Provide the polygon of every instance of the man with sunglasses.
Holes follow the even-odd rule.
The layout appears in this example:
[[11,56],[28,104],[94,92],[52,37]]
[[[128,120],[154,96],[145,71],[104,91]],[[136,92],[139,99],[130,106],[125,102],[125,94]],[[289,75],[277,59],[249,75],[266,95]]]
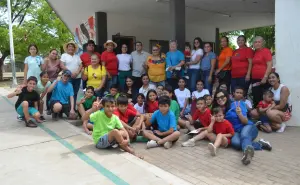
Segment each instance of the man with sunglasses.
[[144,73],[145,75],[145,64],[147,59],[150,55],[148,52],[144,51],[143,50],[143,46],[141,42],[139,41],[135,43],[136,49],[137,50],[131,53],[132,57],[132,76],[133,76],[135,81],[135,85],[138,87],[141,87],[142,85],[142,79],[141,77]]
[[56,81],[54,81],[52,85],[51,85],[47,91],[52,92],[52,96],[50,100],[50,107],[52,114],[52,118],[55,120],[57,120],[59,115],[61,118],[63,113],[67,115],[67,117],[71,117],[73,118],[75,117],[74,104],[74,94],[73,87],[69,80],[72,74],[70,70],[64,70],[62,74],[61,80],[59,76]]

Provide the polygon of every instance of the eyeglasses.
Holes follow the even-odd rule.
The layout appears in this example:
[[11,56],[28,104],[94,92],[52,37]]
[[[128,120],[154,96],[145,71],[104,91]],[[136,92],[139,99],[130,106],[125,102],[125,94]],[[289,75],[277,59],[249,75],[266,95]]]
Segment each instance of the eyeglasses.
[[225,96],[223,94],[222,96],[216,97],[216,99],[217,101],[225,98]]

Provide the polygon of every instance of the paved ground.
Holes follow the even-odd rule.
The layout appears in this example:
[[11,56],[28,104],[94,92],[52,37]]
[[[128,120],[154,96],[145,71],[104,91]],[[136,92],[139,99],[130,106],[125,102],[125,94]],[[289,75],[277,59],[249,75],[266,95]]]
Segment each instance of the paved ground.
[[[242,153],[229,149],[219,149],[217,157],[211,157],[207,149],[207,142],[199,142],[195,148],[180,148],[181,140],[172,148],[168,150],[161,148],[146,150],[145,143],[137,143],[133,144],[136,151],[144,155],[146,160],[142,161],[117,150],[95,150],[90,137],[83,134],[81,127],[74,127],[64,121],[56,122],[47,122],[37,129],[30,129],[15,121],[15,114],[13,108],[5,99],[1,98],[0,103],[0,180],[1,184],[36,184],[63,184],[100,184],[136,184],[140,185],[149,184],[161,185],[166,184],[209,184],[213,185],[222,184],[300,184],[300,128],[288,127],[285,133],[279,134],[266,134],[260,133],[259,137],[263,138],[272,142],[273,152],[257,151],[253,160],[249,166],[244,166],[240,161]],[[6,90],[0,89],[0,94],[5,94]]]

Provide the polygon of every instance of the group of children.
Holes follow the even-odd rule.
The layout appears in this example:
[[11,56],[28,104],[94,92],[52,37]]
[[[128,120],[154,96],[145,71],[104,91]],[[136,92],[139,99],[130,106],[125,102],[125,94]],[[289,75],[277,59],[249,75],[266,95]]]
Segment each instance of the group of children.
[[[235,134],[232,123],[226,120],[224,111],[221,107],[212,108],[212,97],[207,90],[203,89],[203,82],[199,80],[196,85],[197,90],[191,93],[185,87],[185,83],[184,79],[180,79],[178,84],[179,88],[174,91],[172,87],[168,85],[162,88],[150,89],[137,95],[136,104],[133,104],[126,94],[119,93],[117,86],[110,87],[110,93],[101,99],[95,97],[94,87],[87,87],[83,98],[77,102],[78,112],[82,118],[84,131],[88,134],[92,136],[97,148],[108,148],[117,145],[124,150],[132,154],[136,155],[134,151],[130,146],[130,142],[136,141],[139,136],[144,137],[147,141],[147,148],[152,148],[162,146],[168,149],[179,139],[180,135],[179,129],[184,128],[188,129],[188,133],[183,136],[184,143],[180,144],[184,147],[191,147],[195,146],[196,141],[207,139],[212,143],[207,144],[211,155],[215,156],[219,147],[226,147],[231,144],[231,139]],[[27,85],[16,89],[16,91],[8,95],[8,98],[18,96],[16,107],[17,113],[24,118],[27,127],[36,127],[37,125],[30,117],[32,116],[39,123],[43,121],[42,110],[43,104],[42,99],[46,95],[49,85],[46,73],[42,72],[40,80],[38,80],[34,77],[29,77],[27,81]],[[259,105],[259,110],[263,115],[273,104],[271,94],[268,90],[264,95],[264,99]],[[268,129],[267,123],[262,121],[262,128]]]

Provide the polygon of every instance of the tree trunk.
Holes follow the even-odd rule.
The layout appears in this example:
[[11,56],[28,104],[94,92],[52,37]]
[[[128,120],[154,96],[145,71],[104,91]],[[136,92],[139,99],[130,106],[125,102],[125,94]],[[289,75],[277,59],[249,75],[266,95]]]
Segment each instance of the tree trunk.
[[4,63],[4,61],[9,54],[9,51],[5,51],[1,53],[3,54],[2,57],[0,59],[0,81],[3,81],[3,72],[2,68]]

